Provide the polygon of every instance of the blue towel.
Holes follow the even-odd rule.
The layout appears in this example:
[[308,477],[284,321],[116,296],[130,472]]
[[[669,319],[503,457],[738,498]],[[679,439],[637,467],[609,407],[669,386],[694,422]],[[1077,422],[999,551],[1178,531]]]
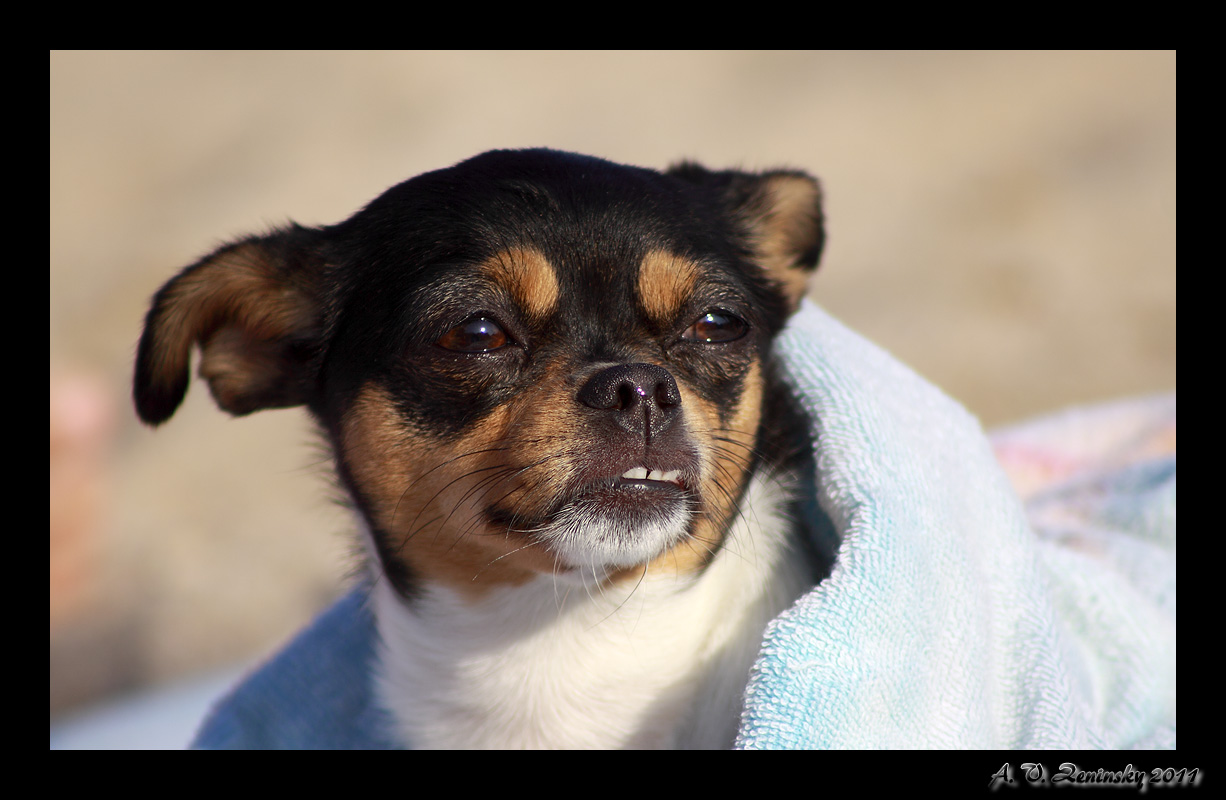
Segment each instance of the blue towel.
[[1175,745],[1175,403],[1172,397],[1078,412],[999,434],[997,450],[965,410],[886,354],[811,306],[794,321],[781,343],[794,385],[811,413],[817,444],[818,499],[842,540],[832,575],[770,625],[749,685],[738,746],[746,748],[883,747],[972,748],[1110,748]]
[[[814,529],[833,539],[817,545],[838,549],[832,574],[770,625],[748,684],[738,748],[1077,748],[1174,747],[1175,741],[1175,401],[1173,396],[1081,410],[987,436],[964,409],[894,359],[807,302],[777,343],[792,385],[810,414],[815,438]],[[197,736],[195,747],[385,748],[394,746],[384,713],[374,704],[368,675],[376,634],[360,588],[342,599],[218,704]]]

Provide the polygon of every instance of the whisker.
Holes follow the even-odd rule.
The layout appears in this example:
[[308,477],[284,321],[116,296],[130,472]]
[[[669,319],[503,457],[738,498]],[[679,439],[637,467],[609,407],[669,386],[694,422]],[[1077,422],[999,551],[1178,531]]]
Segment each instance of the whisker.
[[[623,598],[602,618],[588,627],[587,630],[591,630],[603,624],[621,611],[629,601],[639,590],[646,577],[648,569],[648,565],[644,564],[633,589]],[[598,584],[598,587],[603,588],[603,584]]]
[[[393,510],[392,519],[393,525],[401,503],[412,493],[417,485],[433,473],[464,458],[469,458],[496,452],[504,452],[510,449],[506,447],[497,447],[478,450],[460,454],[437,464],[411,481],[401,493]],[[438,490],[435,494],[423,507],[427,507],[444,491],[452,485],[454,480]],[[409,528],[413,528],[416,520],[409,524]],[[455,480],[461,479],[465,476],[461,476]]]

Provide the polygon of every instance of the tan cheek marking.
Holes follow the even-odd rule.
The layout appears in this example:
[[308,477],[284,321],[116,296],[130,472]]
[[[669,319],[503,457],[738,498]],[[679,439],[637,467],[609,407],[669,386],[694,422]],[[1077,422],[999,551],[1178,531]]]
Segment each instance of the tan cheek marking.
[[569,384],[569,371],[565,364],[554,364],[530,390],[524,392],[514,405],[510,439],[517,461],[524,468],[520,477],[524,491],[517,499],[516,511],[526,517],[539,517],[563,494],[572,487],[578,463],[585,450],[599,444],[592,442],[580,422],[574,387]]
[[695,522],[692,535],[655,559],[648,570],[690,575],[709,563],[711,552],[721,545],[736,510],[733,502],[746,479],[746,469],[755,446],[761,411],[763,386],[760,366],[755,362],[746,376],[741,401],[734,415],[726,425],[721,425],[717,410],[682,388],[683,406],[692,410],[692,433],[698,441],[703,457],[701,486],[703,512]]
[[557,304],[560,291],[555,271],[543,254],[536,250],[516,248],[503,251],[490,258],[482,267],[485,274],[492,280],[506,289],[525,313],[536,319],[542,319],[552,313]]
[[665,325],[673,321],[692,292],[699,275],[699,267],[687,259],[662,251],[652,251],[645,256],[640,265],[638,277],[638,294],[644,309],[650,318],[659,325]]
[[413,571],[432,581],[448,584],[466,596],[478,597],[497,585],[517,585],[556,568],[551,554],[523,537],[490,530],[482,511],[491,498],[511,496],[522,490],[517,480],[519,468],[505,448],[505,432],[510,422],[510,409],[500,409],[459,440],[450,443],[413,429],[402,421],[386,391],[376,386],[365,387],[344,422],[341,447],[346,461],[379,529],[391,537],[391,545]]

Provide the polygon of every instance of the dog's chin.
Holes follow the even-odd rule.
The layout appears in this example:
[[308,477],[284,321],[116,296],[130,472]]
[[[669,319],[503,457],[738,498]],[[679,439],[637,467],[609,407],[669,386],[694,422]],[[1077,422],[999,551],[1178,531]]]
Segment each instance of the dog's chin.
[[646,564],[682,540],[689,532],[695,502],[688,492],[675,484],[637,480],[619,480],[591,486],[562,506],[549,522],[534,532],[534,537],[549,547],[562,563],[585,574],[599,575],[612,571]]

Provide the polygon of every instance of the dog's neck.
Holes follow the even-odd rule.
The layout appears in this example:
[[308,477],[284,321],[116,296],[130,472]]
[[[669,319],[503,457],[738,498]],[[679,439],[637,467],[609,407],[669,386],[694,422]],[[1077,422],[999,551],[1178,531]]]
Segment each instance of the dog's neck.
[[696,575],[652,575],[611,586],[575,586],[545,575],[521,586],[496,590],[475,601],[442,586],[426,585],[410,604],[380,580],[373,593],[381,641],[379,693],[406,745],[424,748],[717,748],[731,745],[739,719],[743,689],[766,623],[786,607],[805,589],[808,571],[799,553],[790,548],[787,491],[778,481],[754,477],[726,543],[706,570]]

